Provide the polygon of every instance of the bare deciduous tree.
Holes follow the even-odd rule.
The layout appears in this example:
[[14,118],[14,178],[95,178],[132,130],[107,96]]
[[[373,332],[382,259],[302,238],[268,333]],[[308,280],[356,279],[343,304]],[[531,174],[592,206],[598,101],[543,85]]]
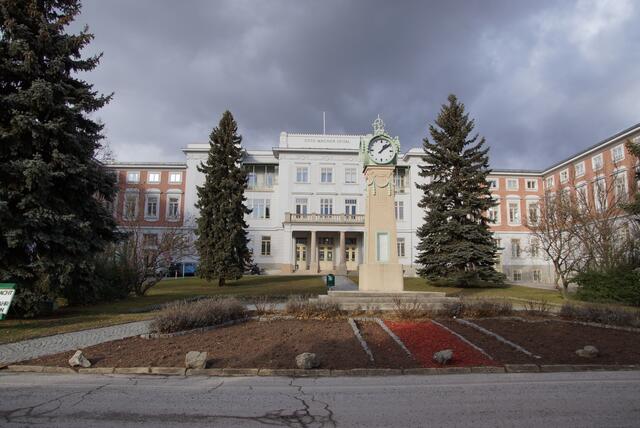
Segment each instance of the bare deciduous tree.
[[563,295],[566,295],[571,277],[584,261],[577,249],[580,244],[575,220],[572,214],[574,210],[575,199],[568,197],[561,192],[555,194],[547,192],[539,204],[536,216],[526,215],[525,224],[530,230],[535,241],[552,263],[555,271],[555,283],[557,288],[561,283]]
[[141,222],[136,220],[124,220],[122,229],[127,235],[118,248],[118,253],[121,261],[129,272],[131,280],[131,289],[137,296],[142,296],[166,275],[171,266],[190,256],[194,255],[195,251],[193,239],[193,234],[190,229],[183,227],[170,227],[157,234],[153,233],[141,226]]
[[553,264],[556,275],[556,287],[560,282],[565,295],[572,277],[581,269],[607,270],[624,263],[632,254],[638,234],[637,225],[633,223],[623,209],[628,200],[629,189],[626,177],[615,162],[610,169],[605,169],[590,183],[583,181],[576,183],[575,179],[567,180],[556,193],[547,192],[539,204],[539,210],[536,216],[528,215],[525,224]]

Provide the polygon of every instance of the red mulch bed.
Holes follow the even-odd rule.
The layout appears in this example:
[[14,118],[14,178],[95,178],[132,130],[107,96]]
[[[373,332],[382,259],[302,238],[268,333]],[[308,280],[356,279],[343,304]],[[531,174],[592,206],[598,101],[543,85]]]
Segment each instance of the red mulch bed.
[[389,327],[403,342],[422,366],[427,368],[442,367],[439,363],[433,361],[433,354],[442,350],[449,349],[453,349],[453,360],[447,365],[457,367],[484,366],[495,366],[497,363],[488,358],[480,352],[446,330],[428,321],[424,322],[399,322],[385,321]]
[[364,339],[369,347],[374,357],[376,367],[395,368],[416,368],[420,367],[419,362],[409,356],[376,322],[362,321],[357,321],[358,326]]

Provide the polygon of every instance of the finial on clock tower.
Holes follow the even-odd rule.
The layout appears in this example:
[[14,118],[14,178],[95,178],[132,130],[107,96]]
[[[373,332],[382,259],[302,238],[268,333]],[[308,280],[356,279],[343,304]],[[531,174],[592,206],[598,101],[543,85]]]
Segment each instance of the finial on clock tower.
[[384,127],[384,123],[379,114],[378,115],[377,119],[375,119],[372,125],[373,125],[374,135],[382,135],[385,131]]

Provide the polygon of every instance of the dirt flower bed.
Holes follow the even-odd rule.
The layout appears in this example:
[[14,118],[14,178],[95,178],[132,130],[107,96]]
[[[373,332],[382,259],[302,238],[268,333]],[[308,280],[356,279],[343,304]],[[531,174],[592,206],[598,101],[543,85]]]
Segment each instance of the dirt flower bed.
[[[188,351],[206,351],[209,355],[207,368],[295,368],[295,356],[303,352],[313,352],[319,356],[323,369],[378,368],[415,367],[416,363],[402,355],[402,351],[394,349],[391,340],[381,329],[370,328],[368,323],[364,330],[377,359],[372,363],[358,342],[346,320],[279,320],[263,322],[253,321],[209,331],[162,339],[144,339],[136,337],[101,344],[82,349],[94,367],[184,367],[184,358]],[[68,367],[68,360],[75,352],[69,351],[24,362],[20,364]]]
[[438,321],[443,325],[462,336],[477,346],[484,350],[497,362],[505,364],[538,364],[539,360],[531,357],[498,340],[471,327],[459,323],[454,320],[448,319]]
[[443,367],[432,359],[434,353],[442,350],[449,349],[453,349],[453,360],[447,365],[455,367],[488,366],[494,366],[498,364],[485,356],[479,351],[444,329],[428,321],[424,322],[399,322],[387,321],[386,324],[402,341],[412,353],[418,362],[424,367]]
[[[604,328],[581,325],[554,320],[549,320],[542,322],[528,322],[511,319],[480,319],[473,322],[521,346],[527,350],[543,358],[534,360],[539,364],[640,364],[640,333],[630,332]],[[575,351],[587,345],[594,345],[599,351],[599,355],[594,358],[585,358],[577,356]],[[502,363],[514,362],[509,355],[498,352],[494,357],[499,359]],[[477,338],[467,337],[476,343]],[[491,346],[494,350],[499,348]]]

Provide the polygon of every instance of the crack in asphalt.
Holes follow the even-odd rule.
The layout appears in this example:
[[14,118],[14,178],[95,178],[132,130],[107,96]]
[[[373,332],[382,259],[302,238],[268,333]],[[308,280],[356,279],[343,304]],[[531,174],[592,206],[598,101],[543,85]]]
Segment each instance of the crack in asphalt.
[[[63,414],[64,418],[91,420],[109,420],[113,421],[150,420],[183,422],[232,420],[252,422],[267,426],[281,426],[295,428],[337,427],[337,422],[329,404],[316,398],[315,394],[310,394],[305,391],[302,385],[296,384],[292,378],[288,386],[294,389],[293,394],[279,392],[283,395],[298,402],[300,406],[294,409],[282,408],[270,411],[258,416],[248,416],[217,414],[210,415],[202,414],[139,414],[127,412],[111,412],[99,413],[82,411]],[[92,395],[113,383],[105,383],[92,388],[87,391],[74,391],[33,405],[0,412],[0,418],[4,419],[7,424],[14,423],[20,424],[47,425],[53,422],[56,417],[55,413],[63,407],[67,398],[79,395],[73,403],[68,404],[68,408],[75,408]],[[205,392],[211,393],[222,387],[225,383],[224,379]],[[312,408],[314,403],[318,403],[321,407],[321,414],[315,414]],[[138,379],[134,377],[126,379],[134,386],[138,383]],[[50,409],[45,406],[55,403]],[[254,390],[251,385],[250,390]]]

